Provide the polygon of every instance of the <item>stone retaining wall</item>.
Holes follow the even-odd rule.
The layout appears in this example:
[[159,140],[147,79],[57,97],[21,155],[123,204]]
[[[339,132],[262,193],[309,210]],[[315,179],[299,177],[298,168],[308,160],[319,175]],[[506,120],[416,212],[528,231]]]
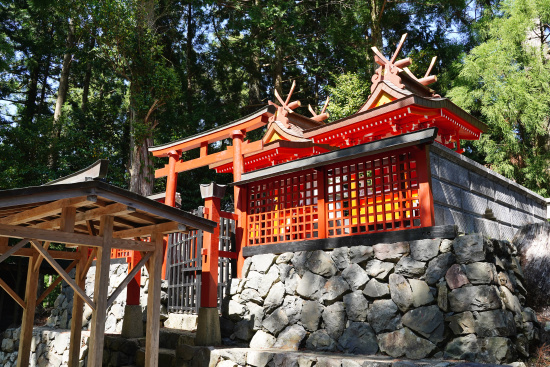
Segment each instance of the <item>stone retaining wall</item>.
[[522,285],[522,274],[515,248],[508,242],[485,239],[478,233],[450,240],[440,239],[335,249],[331,251],[319,251],[258,255],[246,259],[242,279],[234,279],[223,306],[222,334],[234,343],[257,348],[304,348],[317,351],[336,351],[355,354],[382,354],[397,358],[419,359],[429,357],[499,363],[517,360],[528,356],[529,343],[538,336],[534,311],[523,306],[526,291]]
[[511,240],[516,231],[525,224],[546,221],[548,217],[548,204],[546,199],[468,158],[438,144],[433,144],[430,148],[430,161],[436,225],[445,225],[454,224],[458,226],[460,231],[464,233],[470,233],[479,232],[492,238],[507,240]]

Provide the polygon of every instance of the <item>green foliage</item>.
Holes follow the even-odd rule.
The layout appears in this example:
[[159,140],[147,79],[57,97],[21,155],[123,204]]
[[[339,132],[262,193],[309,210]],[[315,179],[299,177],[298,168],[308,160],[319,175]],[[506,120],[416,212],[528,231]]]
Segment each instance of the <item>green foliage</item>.
[[550,180],[550,68],[548,48],[548,31],[544,25],[550,23],[550,2],[546,0],[516,0],[505,2],[499,17],[487,23],[487,27],[484,33],[486,40],[474,49],[465,57],[460,75],[449,95],[454,102],[480,118],[489,125],[490,131],[472,145],[477,152],[492,169],[543,195],[548,195]]
[[328,86],[327,89],[331,99],[328,109],[328,112],[332,121],[337,120],[358,112],[366,101],[370,92],[370,82],[366,82],[367,78],[365,76],[354,73],[347,73],[336,76],[335,79],[335,86]]

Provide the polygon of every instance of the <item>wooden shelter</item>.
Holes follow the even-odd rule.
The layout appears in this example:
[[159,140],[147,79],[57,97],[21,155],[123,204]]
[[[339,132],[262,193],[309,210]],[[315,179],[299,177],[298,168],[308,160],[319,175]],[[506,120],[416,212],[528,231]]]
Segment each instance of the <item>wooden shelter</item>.
[[[37,299],[38,270],[42,261],[46,260],[59,274],[74,290],[69,361],[69,367],[78,367],[82,324],[82,318],[84,301],[93,310],[88,358],[88,366],[101,367],[102,363],[106,310],[145,264],[150,276],[148,295],[145,366],[158,366],[160,291],[163,252],[163,235],[170,233],[199,229],[213,233],[216,223],[130,192],[99,181],[88,181],[71,183],[57,183],[53,185],[0,191],[0,262],[11,256],[21,256],[29,258],[25,297],[21,298],[0,278],[0,286],[24,309],[17,366],[28,367],[30,353],[35,307],[57,284],[53,284]],[[141,253],[141,259],[112,294],[108,295],[110,258],[112,251],[124,252],[135,251]],[[93,300],[84,291],[86,274],[95,258],[96,268]],[[49,250],[51,243],[65,244],[68,249],[64,251]],[[71,265],[64,270],[55,259],[72,259]],[[67,272],[76,267],[76,276],[73,280]],[[150,242],[138,240],[149,236]]]

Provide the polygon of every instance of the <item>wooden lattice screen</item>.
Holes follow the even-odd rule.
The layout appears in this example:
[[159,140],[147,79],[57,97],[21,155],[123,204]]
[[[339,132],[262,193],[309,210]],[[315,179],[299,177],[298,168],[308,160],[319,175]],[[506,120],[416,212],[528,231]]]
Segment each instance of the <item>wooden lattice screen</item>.
[[423,223],[421,216],[421,201],[419,175],[420,165],[425,171],[426,165],[421,162],[423,151],[415,148],[390,152],[337,163],[314,170],[305,170],[301,172],[256,182],[248,185],[248,214],[247,233],[249,246],[369,233],[421,227]]

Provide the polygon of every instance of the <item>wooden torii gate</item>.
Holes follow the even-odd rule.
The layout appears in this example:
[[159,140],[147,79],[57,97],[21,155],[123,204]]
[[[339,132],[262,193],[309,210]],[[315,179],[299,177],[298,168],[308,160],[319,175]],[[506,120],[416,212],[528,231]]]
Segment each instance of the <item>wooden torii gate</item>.
[[[150,277],[148,295],[145,366],[158,367],[160,294],[163,247],[163,238],[165,234],[196,229],[212,232],[217,224],[208,220],[99,181],[82,182],[0,191],[0,263],[11,256],[29,257],[25,295],[22,299],[4,280],[0,279],[0,286],[24,309],[21,330],[17,367],[29,367],[33,324],[36,306],[57,284],[53,284],[41,296],[37,297],[37,289],[40,263],[45,259],[73,289],[75,293],[73,302],[69,356],[69,367],[78,367],[79,361],[83,307],[85,301],[93,311],[92,315],[88,361],[88,366],[98,367],[102,365],[105,323],[107,309],[143,266],[147,267]],[[141,260],[111,294],[108,294],[110,257],[112,249],[141,251]],[[97,258],[93,301],[84,291],[86,275],[94,259]],[[52,243],[64,244],[76,251],[56,251],[48,249]],[[74,261],[64,270],[55,259],[67,259]],[[76,266],[76,276],[73,280],[67,273]],[[139,241],[140,237],[151,237],[151,242]],[[10,246],[10,239],[20,239],[17,243]]]

